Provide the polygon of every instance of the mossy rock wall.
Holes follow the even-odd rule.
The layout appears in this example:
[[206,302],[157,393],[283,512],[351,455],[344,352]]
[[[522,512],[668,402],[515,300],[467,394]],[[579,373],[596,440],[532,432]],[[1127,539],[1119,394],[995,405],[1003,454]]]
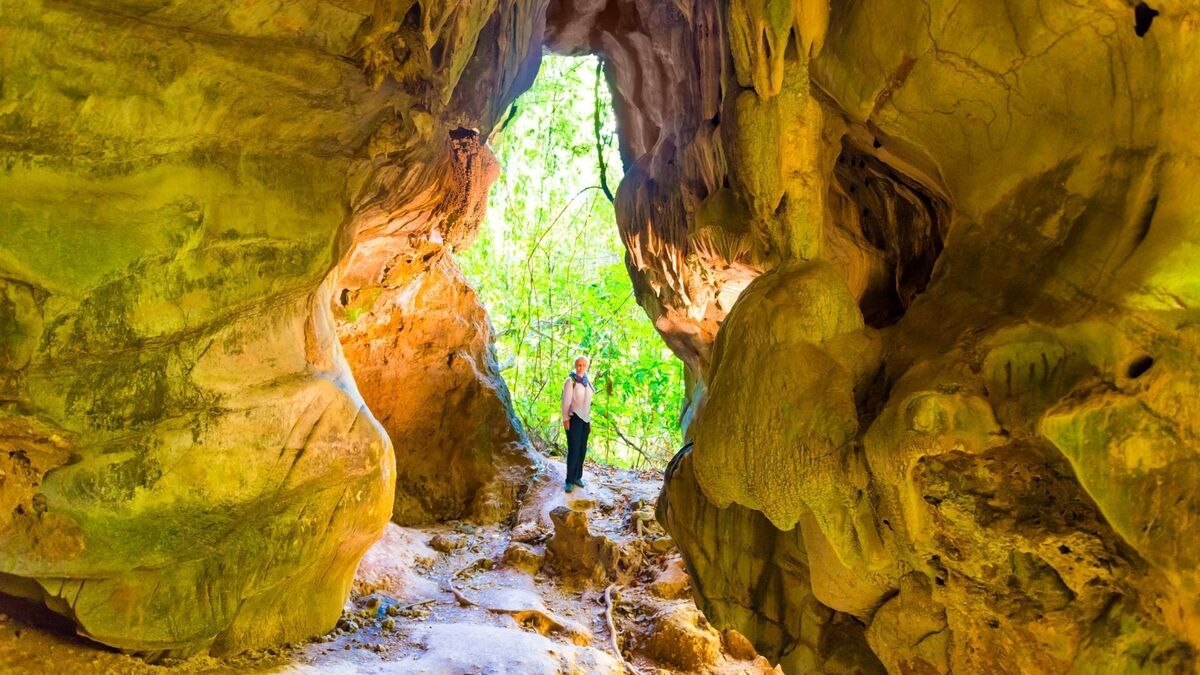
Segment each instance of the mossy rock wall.
[[[506,491],[495,464],[522,471],[521,436],[490,358],[485,318],[443,254],[470,244],[494,170],[485,140],[536,72],[541,48],[601,54],[614,97],[626,174],[615,196],[618,221],[639,302],[689,370],[688,436],[695,445],[669,470],[661,516],[684,550],[703,608],[718,627],[735,627],[790,670],[929,672],[1188,672],[1200,637],[1196,486],[1200,209],[1192,193],[1200,170],[1198,10],[1181,0],[1155,2],[1153,19],[1124,0],[1056,4],[1027,0],[641,2],[574,0],[296,2],[0,3],[0,568],[0,585],[73,617],[87,636],[142,652],[230,651],[319,632],[332,625],[357,558],[399,503],[425,519],[463,513]],[[433,383],[414,405],[477,411],[487,426],[465,426],[475,495],[445,490],[413,442],[394,450],[360,397],[347,364],[373,366],[370,339],[410,348],[384,308],[393,302],[455,359],[412,358],[405,376]],[[305,602],[281,609],[273,601],[279,588],[306,588]],[[393,492],[394,461],[420,490]],[[419,428],[381,411],[399,438]],[[396,387],[381,368],[375,392]]]
[[[454,191],[463,179],[453,156],[456,128],[486,128],[536,70],[541,9],[528,3],[303,2],[0,3],[0,592],[31,597],[74,620],[81,635],[147,656],[224,653],[305,638],[331,629],[340,613],[359,559],[394,512],[396,480],[394,445],[360,395],[336,333],[350,252],[374,245],[400,255],[444,234],[432,221],[397,236],[379,225],[439,203],[437,223],[456,223],[467,239],[476,206]],[[450,105],[460,75],[468,70],[493,84]],[[479,35],[504,31],[522,25],[527,41],[491,40],[473,63]],[[481,423],[509,422],[507,398],[490,393],[497,414]],[[490,359],[490,333],[478,332],[476,351]],[[520,445],[520,431],[510,426],[503,447]],[[469,309],[468,332],[481,321],[477,304]],[[425,465],[438,466],[439,456],[428,451]],[[472,459],[491,465],[488,451]]]

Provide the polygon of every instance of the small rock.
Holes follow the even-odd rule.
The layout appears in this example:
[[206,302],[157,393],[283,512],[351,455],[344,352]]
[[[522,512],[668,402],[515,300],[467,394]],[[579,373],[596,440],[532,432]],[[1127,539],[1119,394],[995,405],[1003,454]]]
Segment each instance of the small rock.
[[462,548],[466,542],[465,538],[459,535],[445,534],[437,534],[429,542],[429,546],[435,550],[443,553],[447,553]]
[[395,627],[395,620],[389,617],[382,622],[382,627],[387,630],[393,630]]
[[563,576],[573,577],[599,584],[604,584],[615,575],[620,559],[620,550],[614,542],[601,534],[593,534],[589,527],[589,520],[585,513],[559,506],[549,513],[554,526],[554,534],[547,547],[547,552],[556,570]]
[[735,659],[746,661],[752,661],[758,656],[757,652],[752,643],[743,635],[735,629],[730,628],[724,631],[723,636],[723,641],[727,652]]
[[665,610],[656,615],[644,634],[639,636],[637,645],[640,652],[657,662],[690,672],[707,672],[710,666],[719,660],[721,651],[721,638],[694,607],[679,606],[672,609]]
[[686,593],[689,587],[689,578],[681,559],[677,557],[673,557],[668,560],[664,569],[658,573],[653,582],[649,585],[649,589],[654,595],[666,599],[678,599]]
[[664,536],[657,537],[650,541],[650,545],[652,550],[658,553],[665,553],[669,551],[674,547],[674,543],[671,537],[667,535],[662,535]]
[[512,530],[511,537],[513,541],[522,542],[529,542],[539,538],[543,534],[537,523],[533,521],[527,521],[518,525]]
[[504,552],[502,561],[505,566],[523,571],[529,574],[536,574],[541,568],[544,562],[544,554],[523,543],[513,542]]

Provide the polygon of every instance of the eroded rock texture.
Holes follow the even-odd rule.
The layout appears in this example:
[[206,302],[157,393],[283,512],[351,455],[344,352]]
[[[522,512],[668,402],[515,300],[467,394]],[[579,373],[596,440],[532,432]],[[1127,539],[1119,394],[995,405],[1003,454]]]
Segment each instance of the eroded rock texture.
[[[372,396],[420,380],[407,402],[429,417],[407,414],[394,432],[404,459],[421,452],[422,468],[407,460],[401,513],[419,509],[425,518],[467,511],[499,518],[513,496],[489,481],[497,472],[489,444],[520,442],[490,356],[486,320],[447,256],[422,257],[428,268],[371,276],[394,261],[466,241],[496,167],[475,138],[531,78],[539,57],[542,9],[538,3],[299,2],[258,4],[169,0],[161,2],[0,3],[0,495],[0,591],[34,597],[75,620],[82,634],[111,645],[150,654],[221,653],[306,637],[333,626],[359,558],[393,513],[395,478],[392,444],[360,396],[335,333],[336,321],[346,319],[343,294],[375,293],[404,307],[404,290],[428,295],[406,305],[416,314],[385,317],[429,335],[441,321],[437,356],[394,333],[380,335],[395,357],[412,361],[392,383],[365,369]],[[441,424],[451,431],[424,440],[462,447],[417,447],[413,437]],[[460,491],[427,499],[434,470]],[[351,354],[371,367],[374,345],[351,342]],[[385,421],[397,420],[397,410],[381,406]]]
[[[1200,169],[1194,113],[1200,106],[1199,15],[1189,2],[896,0],[552,0],[34,3],[0,0],[0,557],[3,590],[43,599],[101,642],[145,652],[228,651],[312,633],[331,626],[358,557],[394,510],[401,521],[505,514],[527,460],[489,351],[489,326],[449,254],[470,241],[496,168],[485,142],[515,97],[532,81],[542,48],[601,55],[615,96],[626,176],[617,193],[617,215],[639,301],[689,370],[688,434],[695,444],[670,470],[659,514],[681,545],[702,606],[717,629],[735,628],[789,670],[928,672],[1192,671],[1200,638],[1196,430],[1200,208],[1190,194]],[[352,368],[396,449],[360,399]],[[302,589],[304,602],[277,603],[280,589]]]
[[354,217],[343,233],[351,248],[331,277],[338,293],[335,306],[341,340],[366,402],[379,418],[395,447],[398,484],[393,520],[411,524],[463,517],[490,523],[510,515],[535,463],[492,354],[492,333],[486,314],[455,264],[451,251],[470,244],[485,210],[487,190],[500,170],[484,141],[514,97],[530,85],[540,60],[544,4],[522,1],[494,3],[415,2],[377,2],[373,17],[360,28],[358,57],[375,89],[387,93],[390,107],[369,142],[368,153],[355,174]]
[[[702,70],[708,54],[726,52],[721,105],[701,111],[709,89],[701,83],[677,98],[699,103],[668,118],[650,159],[670,157],[673,169],[651,168],[622,186],[624,232],[653,229],[682,263],[638,260],[639,238],[630,238],[634,273],[654,300],[642,302],[655,317],[694,311],[689,337],[705,337],[706,296],[669,294],[655,280],[664,270],[709,269],[698,241],[717,205],[727,236],[745,232],[754,245],[742,260],[760,273],[741,293],[713,339],[683,354],[698,376],[689,431],[695,446],[670,471],[660,516],[681,544],[707,613],[720,627],[733,626],[799,672],[868,669],[868,660],[893,672],[1192,671],[1200,632],[1196,561],[1187,543],[1198,533],[1192,392],[1196,385],[1196,258],[1200,209],[1185,189],[1200,166],[1187,115],[1197,105],[1196,10],[1184,3],[1162,3],[1148,31],[1123,1],[1051,6],[1039,2],[785,3],[733,1],[716,16],[682,11],[673,19],[675,66]],[[819,639],[834,632],[855,659],[832,658]],[[798,616],[814,606],[835,619],[809,631]],[[690,194],[700,201],[694,209],[661,205]],[[696,167],[719,167],[711,181]],[[706,122],[721,131],[698,138]]]
[[[3,383],[0,444],[0,585],[5,592],[32,596],[74,619],[82,634],[112,645],[143,652],[227,651],[306,636],[336,620],[359,556],[378,535],[390,511],[394,478],[390,444],[360,398],[337,344],[325,276],[336,257],[335,232],[347,217],[346,176],[381,107],[356,66],[333,55],[351,49],[361,13],[313,4],[291,22],[229,4],[201,14],[179,2],[152,14],[132,3],[3,3],[2,7],[0,141],[4,159],[0,191],[0,365]],[[284,603],[280,596],[299,587],[306,592]]]
[[464,517],[483,523],[495,522],[513,513],[519,493],[530,477],[532,467],[528,444],[517,421],[492,352],[492,334],[485,312],[446,249],[431,243],[422,250],[391,258],[383,284],[343,292],[345,301],[339,333],[362,395],[395,445],[398,482],[393,520],[409,524]]

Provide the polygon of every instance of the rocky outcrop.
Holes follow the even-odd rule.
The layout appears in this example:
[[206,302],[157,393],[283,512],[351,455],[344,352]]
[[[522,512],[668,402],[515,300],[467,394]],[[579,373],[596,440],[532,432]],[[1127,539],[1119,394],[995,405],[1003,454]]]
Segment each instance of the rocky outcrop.
[[645,633],[639,636],[634,648],[656,662],[664,664],[684,672],[711,672],[721,656],[721,639],[694,607],[676,607],[661,610],[651,618]]
[[492,334],[485,312],[445,248],[431,244],[422,251],[392,258],[382,283],[355,290],[343,289],[339,335],[363,397],[390,437],[395,448],[398,483],[393,520],[409,524],[466,517],[478,522],[495,522],[511,514],[534,466],[527,441],[516,418],[492,352]]
[[[364,26],[363,57],[367,74],[382,91],[395,87],[391,115],[371,139],[370,161],[362,165],[355,214],[342,235],[350,240],[349,250],[330,278],[338,290],[334,308],[343,349],[367,404],[381,421],[395,448],[398,485],[393,519],[403,525],[466,517],[491,523],[511,515],[536,463],[494,359],[491,328],[485,312],[455,263],[451,252],[470,244],[484,214],[488,189],[500,170],[485,142],[487,132],[510,100],[530,84],[540,56],[539,9],[518,2],[491,9],[477,3],[439,7],[409,2],[402,21],[378,15]],[[443,35],[436,40],[431,32],[440,24]],[[514,30],[526,40],[511,41]]]
[[762,513],[734,504],[720,509],[707,500],[693,474],[693,458],[690,448],[676,456],[668,468],[664,490],[657,504],[658,519],[670,529],[686,561],[697,604],[715,627],[734,627],[773,663],[782,663],[785,672],[883,672],[882,665],[868,646],[862,623],[847,613],[835,611],[816,597],[809,554],[799,527],[787,532],[774,528]]
[[[670,469],[659,515],[680,544],[699,600],[716,630],[735,629],[791,671],[1069,671],[1100,663],[1158,673],[1194,669],[1199,635],[1195,435],[1198,209],[1188,192],[1199,169],[1196,10],[1180,0],[1155,3],[920,2],[549,0],[255,4],[178,2],[0,4],[0,32],[0,577],[4,592],[39,598],[101,642],[143,652],[229,651],[310,634],[332,626],[356,561],[394,510],[401,521],[505,515],[527,461],[488,347],[488,323],[447,253],[470,243],[495,166],[485,142],[511,102],[533,80],[541,48],[601,54],[615,99],[626,176],[616,194],[618,223],[639,301],[689,370],[688,432],[695,446]],[[282,607],[271,598],[279,588],[305,588],[304,601]]]
[[[285,23],[259,9],[239,10],[233,2],[198,16],[179,3],[138,19],[129,5],[2,3],[0,134],[0,337],[0,585],[4,592],[33,597],[73,619],[82,634],[108,644],[148,654],[217,653],[301,638],[333,625],[360,557],[388,520],[395,486],[391,445],[360,397],[336,341],[326,275],[340,253],[334,235],[347,216],[346,177],[382,106],[356,66],[333,55],[350,51],[361,16],[346,10],[330,11],[318,21]],[[285,588],[303,591],[281,603]]]
[[[721,203],[767,246],[760,272],[722,321],[695,389],[689,429],[695,444],[669,472],[660,516],[682,547],[705,610],[718,627],[733,626],[797,671],[847,671],[846,661],[831,660],[784,617],[815,605],[844,619],[836,628],[861,663],[867,651],[891,672],[1069,671],[1103,661],[1113,668],[1182,673],[1194,668],[1199,621],[1194,560],[1179,544],[1195,533],[1191,408],[1180,395],[1194,386],[1197,351],[1188,327],[1198,310],[1193,277],[1197,211],[1179,188],[1196,167],[1197,143],[1178,134],[1196,91],[1166,84],[1195,78],[1185,55],[1195,48],[1193,9],[1165,2],[1148,28],[1124,2],[1039,11],[1033,3],[927,3],[899,10],[895,3],[732,3],[715,34],[695,12],[675,23],[730,52],[733,70],[720,123],[729,187]],[[769,579],[791,578],[783,592]],[[794,190],[808,195],[799,213]],[[712,166],[690,158],[682,166]]]
[[[537,69],[542,9],[522,3],[446,5],[385,0],[363,3],[304,2],[270,6],[230,2],[3,3],[0,9],[0,380],[0,591],[37,598],[75,621],[81,633],[107,644],[148,654],[223,653],[307,637],[334,625],[358,560],[393,512],[396,475],[392,444],[360,395],[335,333],[344,295],[390,277],[373,277],[367,249],[393,247],[380,266],[437,242],[465,243],[495,168],[461,128],[486,130]],[[437,402],[410,400],[439,416],[447,404],[490,425],[510,419],[486,349],[486,323],[449,261],[415,283],[459,302],[466,325],[436,358],[458,352],[464,363],[421,392]],[[423,470],[401,462],[415,489],[401,504],[430,518],[461,510],[492,517],[510,507],[511,494],[491,478],[489,442],[507,448],[520,437],[513,425],[481,433],[465,423],[456,450],[476,463],[444,477],[466,481],[463,492],[428,500],[417,486],[453,459],[427,450]],[[420,450],[412,438],[428,426],[399,433],[403,460]],[[484,89],[456,86],[465,72]],[[458,402],[438,399],[457,387],[464,392]]]
[[621,548],[610,539],[601,534],[593,534],[589,527],[589,519],[586,512],[558,505],[549,515],[554,527],[554,532],[547,545],[547,560],[555,569],[558,574],[568,580],[583,584],[605,585],[615,577],[621,558]]

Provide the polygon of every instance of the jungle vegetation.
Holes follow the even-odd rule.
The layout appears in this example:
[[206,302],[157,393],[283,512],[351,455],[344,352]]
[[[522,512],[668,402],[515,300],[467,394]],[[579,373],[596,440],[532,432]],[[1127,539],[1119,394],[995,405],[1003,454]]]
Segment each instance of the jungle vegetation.
[[622,165],[617,152],[611,96],[595,57],[577,58],[546,54],[534,86],[517,100],[504,126],[489,140],[503,171],[490,192],[487,216],[474,243],[458,259],[487,309],[496,332],[496,353],[516,410],[533,441],[561,449],[565,442],[559,412],[561,389],[576,354],[589,356],[595,389],[589,458],[624,467],[662,468],[680,444],[678,419],[684,389],[682,364],[665,345],[634,296],[615,219],[610,187],[620,183]]

